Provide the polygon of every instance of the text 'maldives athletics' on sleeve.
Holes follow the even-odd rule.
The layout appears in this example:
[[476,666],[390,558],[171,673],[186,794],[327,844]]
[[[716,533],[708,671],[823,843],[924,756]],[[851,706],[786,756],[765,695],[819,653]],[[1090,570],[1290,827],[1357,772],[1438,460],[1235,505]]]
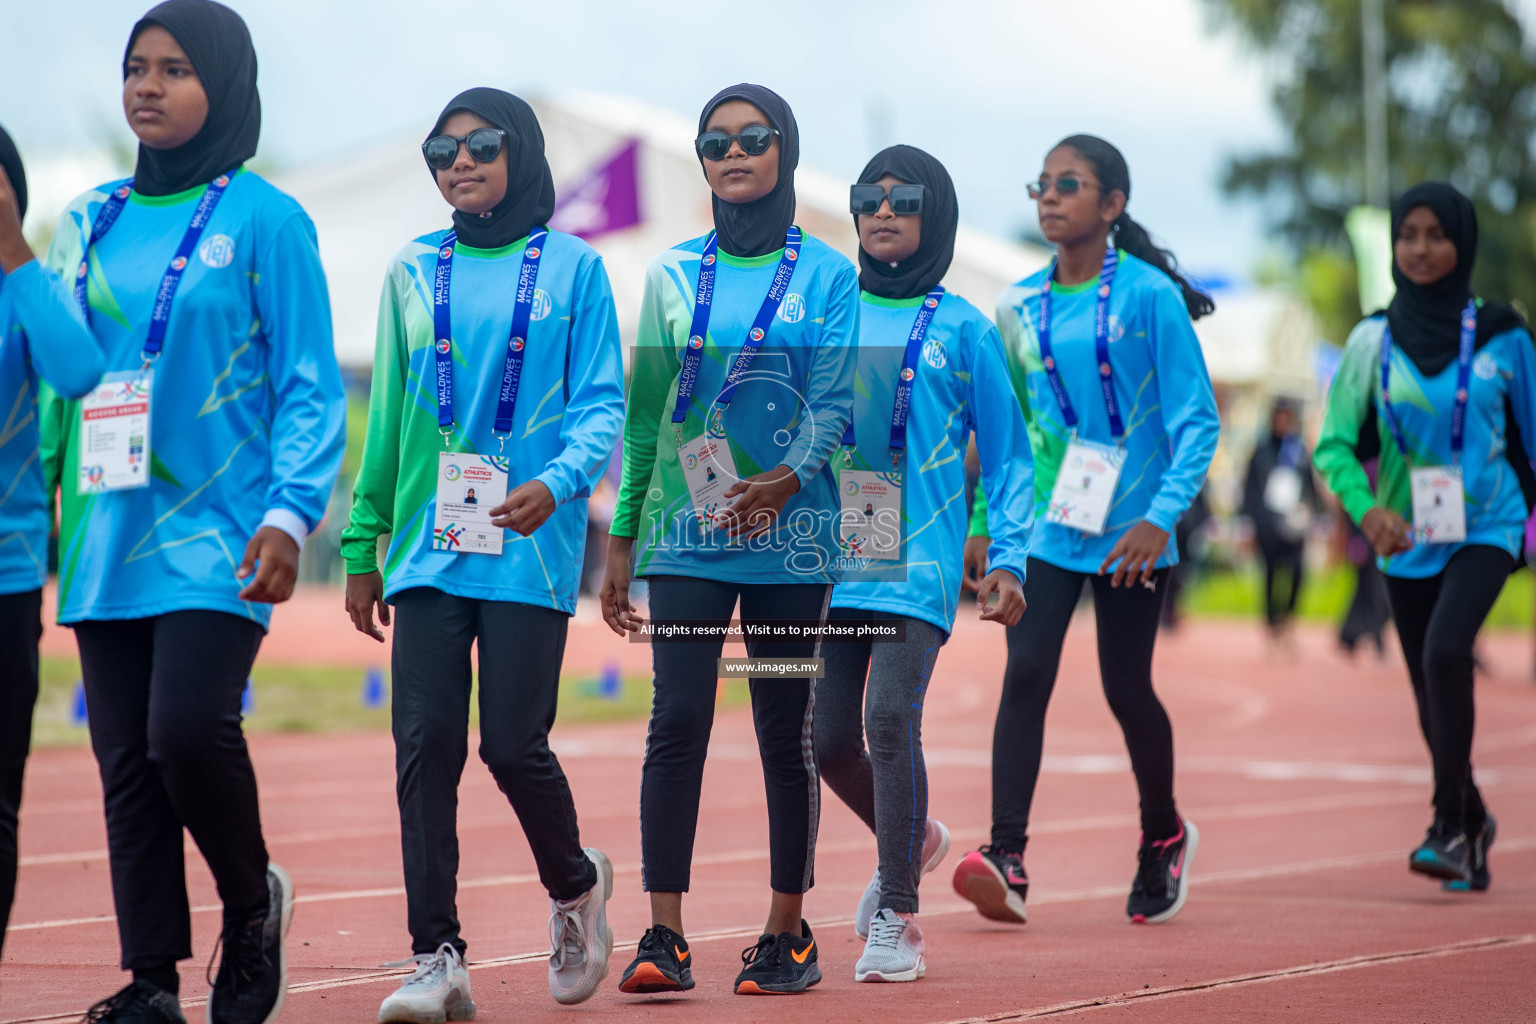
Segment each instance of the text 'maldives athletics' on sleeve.
[[38,376],[63,398],[76,399],[91,391],[99,381],[105,366],[104,355],[97,340],[86,323],[70,288],[66,286],[61,276],[33,259],[6,276],[5,287],[10,296],[27,343],[27,353]]
[[1375,375],[1379,373],[1380,333],[1368,318],[1351,332],[1328,392],[1320,434],[1311,461],[1327,487],[1333,492],[1352,521],[1358,524],[1377,502],[1368,476],[1357,455],[1361,430],[1369,415],[1375,387]]
[[643,291],[635,345],[631,359],[623,433],[622,472],[613,518],[609,531],[611,536],[633,539],[638,536],[646,496],[655,472],[661,421],[674,382],[680,369],[670,329],[666,319],[663,289],[670,287],[664,267],[658,258],[649,265]]
[[569,341],[568,395],[560,432],[562,450],[536,478],[548,488],[557,505],[589,496],[612,458],[613,448],[624,422],[624,391],[621,343],[611,287],[601,258],[594,255],[586,257],[578,271]]
[[1171,535],[1178,519],[1186,512],[1202,489],[1219,440],[1220,422],[1213,389],[1200,346],[1180,290],[1169,282],[1169,287],[1148,288],[1144,301],[1151,307],[1144,312],[1151,329],[1151,345],[1162,418],[1171,449],[1171,460],[1143,520]]
[[[1022,362],[1023,329],[1019,314],[1010,301],[1013,288],[1005,290],[999,298],[996,311],[997,341],[1006,370],[1006,380],[1011,389],[1013,398],[1026,428],[1025,446],[1030,447],[1028,428],[1032,417],[1027,380],[1027,370]],[[987,487],[977,486],[974,493],[967,538],[990,537]],[[1031,492],[1029,522],[1032,529],[1035,500]],[[1033,489],[1033,456],[1031,447],[1031,488]]]
[[[983,533],[991,539],[988,549],[989,569],[1005,568],[1025,583],[1029,537],[1034,521],[1034,488],[1032,451],[1022,411],[1006,374],[1001,341],[996,329],[989,327],[978,341],[971,379],[971,407],[981,472],[976,504],[984,517]],[[972,525],[971,536],[979,535]]]
[[859,309],[857,273],[851,264],[845,263],[834,278],[821,331],[808,375],[804,399],[807,407],[804,418],[782,461],[793,468],[801,486],[818,474],[839,446],[852,413],[856,365]]
[[346,398],[335,353],[329,297],[313,225],[307,216],[296,212],[279,226],[258,266],[257,301],[260,329],[268,344],[267,372],[273,396],[271,432],[271,477],[262,525],[279,528],[301,545],[325,514],[344,455]]
[[401,433],[409,365],[409,348],[401,302],[410,298],[396,285],[400,264],[396,259],[387,273],[381,295],[377,324],[375,355],[364,449],[353,487],[353,499],[348,524],[342,534],[341,551],[348,575],[363,575],[378,571],[377,553],[378,537],[393,532],[396,492],[401,460]]

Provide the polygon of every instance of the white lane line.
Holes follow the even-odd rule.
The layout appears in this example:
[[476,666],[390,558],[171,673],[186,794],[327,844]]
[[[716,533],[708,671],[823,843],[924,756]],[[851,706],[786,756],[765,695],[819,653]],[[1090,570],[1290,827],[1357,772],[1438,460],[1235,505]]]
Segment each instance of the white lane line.
[[[973,1024],[1088,1009],[1115,1000],[1159,994],[1167,995],[1333,969],[1346,969],[1355,962],[1362,966],[1427,955],[1438,950],[1457,952],[1483,944],[1523,944],[1536,939],[1534,935],[1480,939],[1430,950],[1359,957],[1327,964],[1315,964],[1163,990],[1144,990],[1126,995],[1032,1010],[1011,1011],[994,1017],[970,1018],[951,1024]],[[1402,851],[1351,856],[1190,875],[1189,884],[1203,886],[1341,870],[1401,860]],[[360,969],[343,977],[291,984],[289,992],[321,991],[367,984],[404,976],[408,970]],[[1119,883],[1069,890],[1045,891],[1031,898],[1032,905],[1062,904],[1123,897],[1126,885]],[[469,970],[547,962],[549,951],[542,950],[487,959],[467,965]],[[756,937],[760,928],[748,927],[702,932],[690,937],[690,943]],[[77,1020],[83,1011],[68,1014],[7,1020],[0,1024],[38,1024]],[[971,904],[957,904],[924,911],[924,918],[975,913]],[[1498,847],[1506,852],[1536,848],[1536,836],[1501,840]],[[854,923],[850,916],[812,921],[814,931],[824,932]],[[615,952],[636,948],[636,942],[615,943]],[[203,1005],[204,998],[184,1001],[187,1008]]]
[[1417,960],[1492,951],[1536,943],[1536,933],[1487,937],[1399,952],[1367,955],[1156,989],[1147,989],[1029,1009],[1023,1009],[990,1015],[957,1019],[946,1024],[997,1024],[1001,1022],[1077,1014],[1108,1007],[1123,1006],[1145,1000],[1157,1000],[1187,996],[1251,985],[1376,967]]

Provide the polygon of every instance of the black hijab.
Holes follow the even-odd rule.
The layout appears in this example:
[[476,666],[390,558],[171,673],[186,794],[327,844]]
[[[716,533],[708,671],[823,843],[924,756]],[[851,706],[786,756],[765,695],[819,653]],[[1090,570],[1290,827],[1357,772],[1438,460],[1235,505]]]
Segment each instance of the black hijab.
[[[1436,375],[1457,358],[1460,340],[1460,318],[1467,301],[1473,297],[1470,282],[1477,251],[1478,225],[1472,201],[1448,183],[1428,182],[1413,186],[1395,201],[1391,210],[1391,229],[1394,245],[1408,214],[1421,205],[1435,214],[1446,237],[1455,245],[1458,259],[1455,268],[1443,278],[1426,286],[1416,285],[1404,275],[1393,258],[1392,276],[1397,290],[1386,312],[1393,341],[1426,377]],[[1495,336],[1525,323],[1510,306],[1487,302],[1478,309],[1476,347],[1480,348]]]
[[[958,220],[958,204],[952,180],[942,163],[922,150],[907,145],[895,145],[875,154],[857,180],[862,184],[874,183],[888,173],[909,184],[920,184],[925,188],[919,248],[911,257],[897,264],[890,264],[871,257],[861,246],[859,251],[860,285],[863,290],[884,298],[905,299],[925,294],[941,281],[952,261]],[[854,219],[856,232],[859,218],[855,215]]]
[[123,60],[124,79],[134,41],[145,28],[159,26],[171,34],[192,63],[208,99],[208,115],[202,128],[188,143],[174,149],[158,150],[139,144],[133,189],[146,196],[168,195],[208,183],[221,174],[235,169],[255,155],[260,133],[261,112],[257,83],[257,59],[247,26],[236,12],[212,0],[168,0],[151,9],[134,27]]
[[743,83],[721,90],[705,106],[699,118],[698,135],[706,131],[709,117],[718,106],[730,100],[743,100],[757,107],[764,115],[770,127],[778,130],[778,178],[774,189],[765,196],[750,203],[732,204],[712,195],[713,218],[720,248],[733,256],[750,257],[765,255],[784,247],[787,232],[793,223],[796,203],[793,179],[799,156],[798,127],[790,107],[780,96],[765,87]]
[[475,248],[493,249],[508,245],[529,234],[533,228],[547,223],[555,207],[555,192],[551,172],[546,159],[542,130],[532,108],[523,100],[502,90],[478,87],[461,92],[443,109],[429,137],[441,134],[444,125],[454,112],[466,111],[507,132],[502,155],[507,162],[507,191],[502,200],[487,214],[475,215],[454,211],[453,222],[458,239]]
[[28,191],[24,168],[20,155],[10,135],[0,125],[0,165],[4,170],[17,200],[19,219],[25,219],[28,202]]

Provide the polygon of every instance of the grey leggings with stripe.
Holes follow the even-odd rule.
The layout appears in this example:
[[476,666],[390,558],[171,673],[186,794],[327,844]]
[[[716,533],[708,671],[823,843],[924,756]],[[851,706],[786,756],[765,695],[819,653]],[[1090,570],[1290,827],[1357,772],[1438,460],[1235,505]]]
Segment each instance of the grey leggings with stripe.
[[[907,617],[905,642],[824,644],[826,676],[817,685],[814,736],[819,768],[831,790],[853,810],[877,836],[881,887],[880,907],[903,913],[916,913],[927,812],[927,777],[921,742],[922,709],[936,658],[946,636],[937,626]],[[898,619],[902,617],[853,609],[832,609],[831,620]]]

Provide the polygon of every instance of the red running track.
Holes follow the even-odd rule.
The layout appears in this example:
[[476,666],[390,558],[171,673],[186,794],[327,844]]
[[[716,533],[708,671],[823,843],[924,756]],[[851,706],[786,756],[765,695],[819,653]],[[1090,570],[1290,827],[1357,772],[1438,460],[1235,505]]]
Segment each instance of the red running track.
[[[816,887],[806,899],[827,980],[786,1009],[813,1020],[911,1022],[1030,1019],[1229,1021],[1533,1021],[1536,1013],[1536,702],[1526,637],[1493,636],[1483,653],[1494,674],[1481,680],[1477,761],[1481,782],[1501,825],[1490,893],[1451,895],[1406,871],[1406,856],[1428,823],[1428,767],[1399,659],[1342,661],[1322,632],[1304,633],[1296,658],[1271,659],[1254,627],[1198,623],[1159,645],[1157,680],[1176,726],[1179,804],[1204,834],[1185,911],[1169,926],[1127,926],[1122,907],[1135,864],[1136,799],[1118,731],[1096,687],[1092,619],[1078,619],[1069,640],[1051,716],[1029,857],[1031,923],[1017,928],[985,922],[949,889],[948,876],[961,852],[985,841],[989,804],[988,749],[1004,651],[1000,629],[964,621],[939,661],[926,715],[932,809],[953,828],[955,849],[923,889],[929,977],[912,985],[855,985],[852,910],[875,862],[873,837],[825,790]],[[583,1007],[557,1007],[545,988],[547,901],[514,818],[486,772],[472,761],[461,793],[461,911],[481,1021],[557,1020],[731,1022],[752,1020],[782,1005],[729,994],[741,948],[754,941],[766,909],[766,820],[748,712],[737,708],[716,719],[692,892],[685,908],[699,986],[684,999],[621,996],[614,986],[648,917],[638,875],[638,781],[644,722],[556,729],[556,741],[577,798],[585,842],[607,850],[618,870],[610,916],[619,945],[602,992]],[[299,898],[288,951],[293,974],[284,1021],[370,1021],[399,975],[376,966],[408,954],[388,735],[262,736],[253,740],[271,852],[293,875]],[[120,985],[96,774],[88,750],[41,751],[32,761],[23,813],[21,886],[0,974],[0,1023],[66,1019]],[[212,883],[197,857],[188,858],[197,958],[183,965],[183,994],[197,1020],[218,918]],[[584,614],[573,625],[568,666],[582,672],[611,659],[643,667],[648,650],[619,643]],[[332,628],[326,660],[370,661],[380,649]],[[265,657],[274,662],[303,658],[302,631],[279,624]],[[330,620],[332,595],[307,595]],[[301,603],[289,621],[310,618]]]

